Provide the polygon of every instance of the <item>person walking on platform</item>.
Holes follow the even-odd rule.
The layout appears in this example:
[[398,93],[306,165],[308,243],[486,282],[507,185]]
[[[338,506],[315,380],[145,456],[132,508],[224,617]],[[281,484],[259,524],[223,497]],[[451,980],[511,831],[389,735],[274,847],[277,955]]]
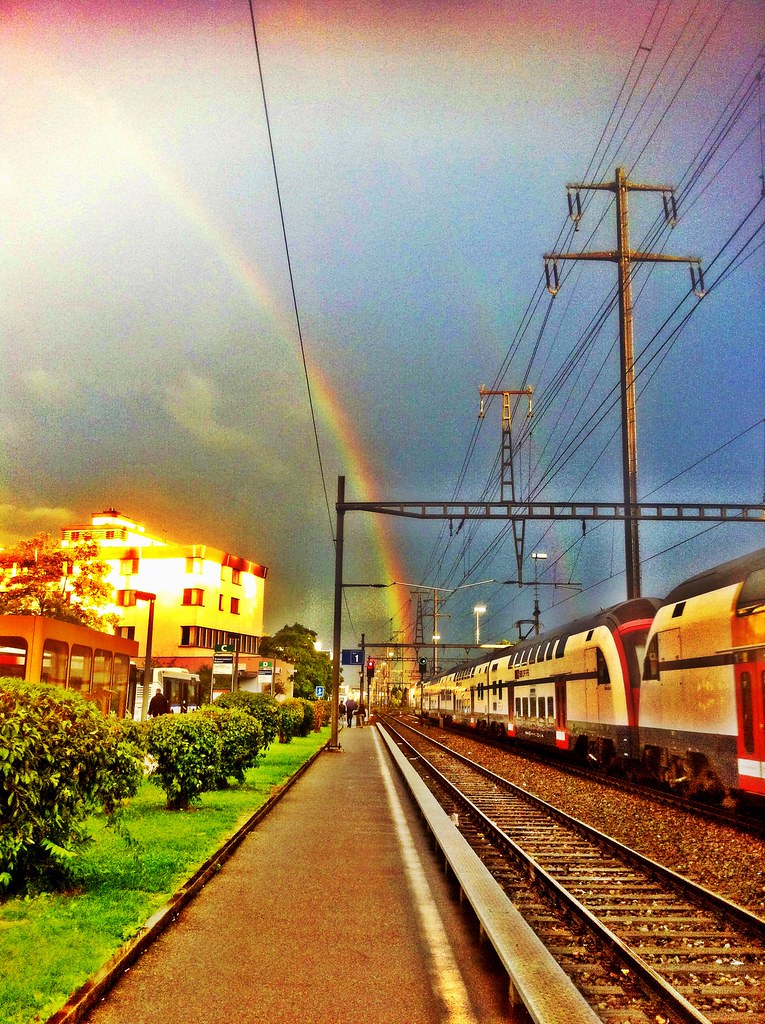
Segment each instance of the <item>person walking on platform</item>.
[[356,713],[357,725],[359,727],[363,727],[365,723],[366,712],[366,708],[362,700],[358,706]]
[[346,708],[345,701],[341,700],[338,707],[338,721],[341,722],[346,718]]
[[347,725],[350,729],[353,723],[353,714],[356,708],[356,704],[353,698],[349,698],[346,702],[346,707]]

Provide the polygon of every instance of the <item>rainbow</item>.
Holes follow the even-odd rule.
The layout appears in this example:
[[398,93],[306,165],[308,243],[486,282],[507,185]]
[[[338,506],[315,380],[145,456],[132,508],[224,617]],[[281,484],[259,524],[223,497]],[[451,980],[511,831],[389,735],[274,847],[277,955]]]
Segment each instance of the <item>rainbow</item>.
[[[295,321],[279,312],[279,305],[265,280],[254,263],[247,257],[229,233],[214,218],[199,196],[178,173],[163,160],[148,140],[131,126],[121,123],[116,110],[106,98],[84,93],[53,72],[58,85],[97,116],[125,157],[143,170],[153,183],[161,188],[183,218],[194,226],[247,297],[270,321],[278,337],[286,344],[298,343]],[[322,425],[328,433],[345,469],[348,487],[356,500],[367,501],[377,498],[373,488],[374,473],[352,420],[347,416],[338,395],[318,366],[309,366],[311,393]],[[379,582],[401,581],[407,578],[399,560],[389,523],[386,517],[369,516],[372,549],[376,557],[375,573],[379,574]],[[402,604],[401,592],[392,587],[386,590],[387,619],[399,619]],[[334,496],[334,480],[326,480],[331,503]]]

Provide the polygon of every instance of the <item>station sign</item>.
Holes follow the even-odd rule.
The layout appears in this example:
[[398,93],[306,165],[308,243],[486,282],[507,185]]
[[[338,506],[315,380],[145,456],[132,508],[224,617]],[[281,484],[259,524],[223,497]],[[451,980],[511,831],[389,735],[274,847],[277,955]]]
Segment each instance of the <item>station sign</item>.
[[228,644],[216,644],[214,647],[214,651],[216,654],[220,653],[231,654],[235,654],[235,645],[230,643]]
[[320,685],[315,687],[315,695],[317,699],[323,698],[325,691],[325,687]]
[[362,666],[364,663],[364,651],[357,649],[343,649],[341,652],[341,665],[348,666]]

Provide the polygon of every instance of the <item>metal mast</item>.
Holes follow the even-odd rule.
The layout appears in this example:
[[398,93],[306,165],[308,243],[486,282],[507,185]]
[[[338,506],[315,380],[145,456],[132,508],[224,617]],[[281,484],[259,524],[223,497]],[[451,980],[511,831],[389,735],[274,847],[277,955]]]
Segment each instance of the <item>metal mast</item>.
[[[521,390],[506,389],[496,390],[487,389],[482,384],[479,389],[480,401],[479,418],[485,418],[484,398],[490,396],[502,396],[502,445],[501,452],[500,501],[516,503],[516,495],[512,440],[512,397],[529,396],[528,417],[533,415],[532,401],[533,389],[529,387]],[[514,542],[519,579],[522,579],[523,552],[525,533],[525,520],[512,519]]]
[[569,212],[577,227],[582,215],[580,190],[606,190],[615,193],[617,222],[617,250],[606,252],[551,253],[544,255],[547,288],[554,296],[559,289],[558,260],[602,260],[616,262],[618,269],[621,383],[621,422],[626,576],[628,598],[640,597],[641,590],[637,503],[637,433],[635,403],[633,317],[631,286],[631,263],[636,262],[684,262],[690,264],[693,291],[700,299],[704,293],[700,258],[634,251],[629,247],[628,191],[662,192],[664,199],[665,218],[672,227],[678,220],[673,186],[640,184],[628,181],[624,168],[617,168],[614,181],[609,183],[567,184]]

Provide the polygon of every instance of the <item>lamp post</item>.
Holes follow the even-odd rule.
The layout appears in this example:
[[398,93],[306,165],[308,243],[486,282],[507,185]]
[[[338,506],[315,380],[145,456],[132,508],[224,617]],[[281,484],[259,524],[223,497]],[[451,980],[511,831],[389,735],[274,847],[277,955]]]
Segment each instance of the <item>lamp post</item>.
[[151,660],[153,633],[154,613],[156,594],[144,591],[135,591],[136,600],[148,601],[149,605],[145,659],[143,678],[143,685],[141,715],[141,721],[147,721],[150,696],[151,674]]
[[438,643],[441,639],[440,633],[434,633],[432,638],[433,640],[433,669],[434,675],[438,670]]
[[476,647],[480,646],[480,631],[479,626],[480,616],[485,613],[487,609],[484,605],[477,605],[472,609],[476,617]]

